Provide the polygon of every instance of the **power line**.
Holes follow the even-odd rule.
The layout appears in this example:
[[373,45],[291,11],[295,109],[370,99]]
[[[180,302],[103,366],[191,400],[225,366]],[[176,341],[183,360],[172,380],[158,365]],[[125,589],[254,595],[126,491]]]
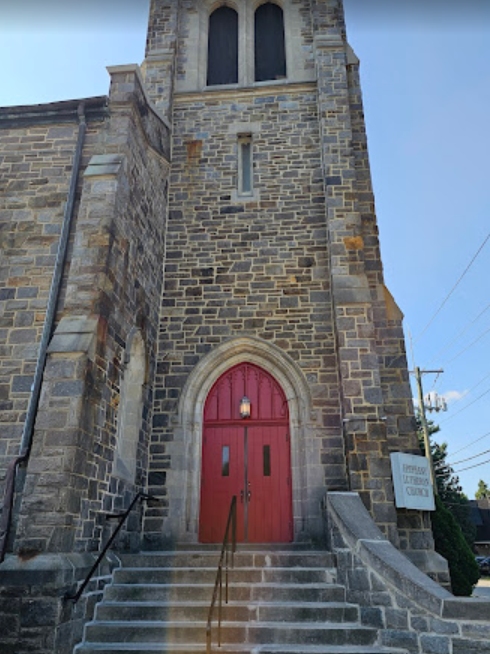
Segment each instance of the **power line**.
[[490,463],[490,459],[489,459],[485,461],[477,464],[472,465],[456,471],[453,471],[457,474],[459,474],[461,472],[474,468],[479,467],[488,463]]
[[465,352],[478,342],[487,334],[490,332],[490,326],[486,331],[481,334],[471,343],[462,350],[456,355],[454,357],[447,361],[445,365],[447,365],[453,362],[454,361]]
[[490,302],[473,320],[466,324],[466,326],[448,343],[441,348],[434,356],[427,365],[430,365],[430,363],[441,356],[441,354],[447,350],[469,330],[479,319],[490,307]]
[[490,436],[490,432],[487,432],[487,433],[471,442],[458,450],[451,455],[448,455],[445,459],[450,458],[455,455],[468,448],[486,438]]
[[469,270],[490,238],[490,232],[484,240],[471,260],[465,269],[447,295],[441,304],[417,338],[416,338],[414,342],[417,342],[428,329],[454,292]]
[[436,387],[438,381],[441,375],[441,372],[439,372],[437,373],[432,386],[431,389],[432,392]]
[[490,392],[490,388],[474,400],[464,407],[457,412],[445,419],[439,422],[441,423],[438,424],[442,424],[452,419],[462,412],[464,411]]
[[483,382],[490,377],[490,373],[489,373],[472,387],[468,390],[464,392],[461,396],[452,402],[452,406],[453,405],[459,402],[466,397]]
[[442,462],[442,461],[437,464],[435,464],[435,468],[439,469],[447,466],[451,467],[479,457],[490,452],[490,449],[487,450],[473,456],[466,458],[462,460],[458,461],[448,464],[446,462]]

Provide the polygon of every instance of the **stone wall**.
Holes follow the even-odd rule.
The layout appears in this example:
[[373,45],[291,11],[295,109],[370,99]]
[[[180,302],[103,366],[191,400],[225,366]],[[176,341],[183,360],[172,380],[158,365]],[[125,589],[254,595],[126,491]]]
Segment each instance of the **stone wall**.
[[[17,654],[33,650],[45,654],[68,654],[78,640],[116,560],[98,571],[76,607],[62,597],[84,578],[94,555],[75,553],[99,550],[114,528],[114,523],[106,520],[106,513],[125,509],[137,491],[146,488],[154,370],[166,229],[169,156],[169,130],[147,98],[137,66],[112,68],[110,97],[102,100],[97,123],[90,119],[84,147],[71,240],[55,327],[49,346],[30,459],[19,479],[15,522],[10,545],[12,550],[1,567],[3,587],[1,595],[2,645]],[[12,240],[7,280],[13,282],[16,264],[27,266],[22,278],[29,291],[38,272],[41,298],[45,305],[68,180],[59,183],[59,193],[48,180],[69,178],[76,126],[55,123],[66,119],[66,107],[42,107],[35,111],[25,108],[14,109],[21,140],[27,130],[60,139],[53,152],[38,139],[32,158],[40,172],[46,147],[45,172],[47,191],[40,199],[31,200],[29,181],[39,179],[27,169],[18,169],[27,177],[12,190],[9,219],[7,238]],[[114,469],[121,386],[136,338],[143,342],[146,355],[141,428],[137,442],[135,479],[129,479]],[[138,502],[115,547],[139,549],[142,510]],[[24,412],[29,395],[27,386],[23,388]],[[49,255],[40,256],[44,236]],[[50,169],[57,156],[62,164]],[[12,325],[22,331],[31,325]],[[19,356],[11,347],[5,354]],[[35,357],[35,347],[31,346],[29,357]],[[36,320],[42,325],[41,310]],[[20,372],[31,371],[27,364]],[[17,401],[16,394],[6,400]]]
[[[258,338],[290,355],[306,378],[312,413],[305,428],[311,436],[304,468],[315,466],[311,484],[340,489],[347,487],[358,491],[377,522],[399,547],[424,550],[433,546],[428,519],[418,512],[395,511],[389,452],[395,450],[418,452],[403,338],[402,315],[384,284],[369,164],[357,58],[345,40],[345,26],[341,1],[284,2],[289,73],[287,82],[254,83],[249,67],[254,42],[247,30],[253,11],[245,2],[236,4],[240,16],[238,88],[204,88],[206,21],[213,4],[180,2],[176,4],[158,0],[152,10],[148,56],[169,41],[168,24],[178,23],[176,84],[173,112],[173,156],[171,180],[171,206],[157,377],[150,482],[151,490],[164,499],[163,507],[149,511],[146,529],[151,540],[169,517],[169,489],[180,484],[181,461],[189,456],[188,442],[196,437],[195,425],[180,431],[184,416],[178,406],[190,374],[208,353],[237,337]],[[251,135],[254,155],[253,196],[247,201],[238,194],[238,136]],[[151,84],[156,103],[170,92],[168,82],[158,90]],[[293,14],[296,18],[297,34],[287,28]],[[295,84],[298,71],[312,83]],[[315,492],[309,499],[319,504]],[[169,23],[158,33],[162,21]]]
[[[3,497],[3,480],[9,462],[19,453],[20,441],[30,394],[52,277],[65,205],[67,198],[78,130],[77,106],[76,102],[46,105],[42,108],[5,108],[0,110],[0,237],[1,258],[0,263],[0,497]],[[87,142],[98,140],[105,98],[92,104],[97,113],[87,112],[88,124]]]
[[[356,187],[364,253],[364,270],[371,293],[377,352],[381,386],[384,402],[387,448],[389,452],[403,451],[409,453],[420,454],[415,424],[402,321],[404,316],[384,283],[377,224],[367,148],[367,139],[360,83],[359,62],[353,53],[348,49],[346,54],[352,136],[352,146],[356,175]],[[399,544],[402,549],[416,551],[434,549],[429,516],[420,512],[403,510],[397,510]],[[414,554],[420,562],[424,556]]]
[[434,547],[429,522],[420,512],[395,511],[389,452],[396,451],[419,453],[405,352],[401,313],[384,283],[369,163],[359,75],[359,61],[346,41],[341,2],[313,2],[321,135],[327,192],[326,208],[329,233],[335,325],[338,337],[343,401],[344,436],[346,440],[350,488],[357,491],[377,522],[395,544],[405,549],[424,550]]
[[72,595],[95,561],[95,556],[89,554],[43,555],[42,556],[24,560],[9,556],[1,568],[2,582],[0,589],[0,643],[2,654],[21,654],[34,652],[38,654],[72,654],[75,645],[82,640],[84,624],[92,619],[96,604],[101,601],[105,585],[111,581],[113,569],[121,564],[115,554],[109,554],[97,570],[78,603],[74,605],[64,594]]
[[[335,325],[339,347],[340,371],[343,400],[344,435],[348,452],[350,488],[359,492],[378,523],[384,528],[394,542],[398,542],[392,483],[386,445],[385,402],[381,387],[381,377],[376,338],[373,296],[378,289],[371,289],[367,275],[367,255],[363,235],[360,200],[354,143],[353,119],[351,112],[348,71],[348,52],[341,35],[341,22],[336,33],[332,31],[332,19],[338,16],[324,11],[330,3],[317,2],[315,39],[319,102],[321,143],[326,181],[326,214],[329,231],[329,255],[331,264]],[[379,256],[374,261],[379,264]]]
[[179,18],[180,2],[173,0],[154,0],[150,5],[150,12],[146,46],[145,60],[142,66],[146,89],[149,96],[155,104],[164,120],[169,120],[171,116],[175,81],[177,35],[179,31]]
[[[160,292],[165,233],[168,156],[168,130],[148,104],[137,71],[133,66],[111,70],[112,77],[108,119],[91,151],[97,153],[90,158],[84,173],[63,300],[56,329],[51,342],[18,525],[15,549],[20,552],[90,550],[98,548],[103,527],[103,512],[127,506],[132,495],[146,485],[147,457]],[[136,329],[142,333],[148,358],[142,423],[137,454],[137,474],[132,482],[114,474],[118,404],[129,335]],[[139,537],[136,533],[131,546],[137,547]]]
[[[326,496],[326,523],[331,549],[337,556],[338,581],[346,586],[347,600],[360,605],[362,623],[379,629],[379,643],[386,647],[400,648],[410,654],[490,654],[490,626],[488,619],[490,612],[490,602],[478,599],[455,597],[424,574],[385,539],[368,514],[356,493],[331,493]],[[438,569],[438,580],[446,586],[449,581],[444,559],[433,552],[432,570]],[[441,560],[438,567],[436,558]]]
[[[324,471],[317,484],[333,488],[345,487],[345,465],[339,413],[338,368],[331,317],[331,304],[324,211],[324,188],[318,139],[317,97],[314,84],[261,90],[210,92],[203,95],[182,95],[175,98],[172,172],[171,177],[169,223],[154,411],[150,481],[150,492],[160,494],[167,475],[174,475],[168,449],[174,438],[172,422],[187,378],[201,358],[228,339],[240,336],[256,337],[284,351],[298,366],[311,388],[316,444],[316,466]],[[237,196],[238,138],[241,133],[253,134],[254,196],[249,198]],[[151,531],[162,531],[158,517],[167,517],[167,508],[151,511]]]

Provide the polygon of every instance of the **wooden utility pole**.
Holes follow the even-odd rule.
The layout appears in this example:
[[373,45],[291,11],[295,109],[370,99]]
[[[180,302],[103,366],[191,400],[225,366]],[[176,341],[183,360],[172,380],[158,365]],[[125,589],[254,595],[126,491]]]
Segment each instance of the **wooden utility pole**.
[[[433,486],[434,496],[438,495],[436,480],[430,443],[430,436],[426,417],[422,383],[422,372],[419,367],[415,367],[414,372],[417,385],[420,416],[424,440],[425,453],[429,461],[431,478]],[[425,373],[443,373],[442,369],[435,371],[422,371]]]

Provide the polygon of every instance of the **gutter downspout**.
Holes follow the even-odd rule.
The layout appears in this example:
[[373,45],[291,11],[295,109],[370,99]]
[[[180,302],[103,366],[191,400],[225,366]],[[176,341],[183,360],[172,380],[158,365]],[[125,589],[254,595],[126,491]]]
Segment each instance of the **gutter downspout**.
[[8,466],[3,502],[3,508],[0,520],[0,564],[4,561],[12,517],[16,475],[18,467],[21,463],[27,462],[31,450],[34,425],[38,407],[49,342],[51,338],[56,315],[56,311],[64,268],[72,220],[83,147],[86,130],[85,105],[82,101],[77,110],[79,124],[77,141],[67,200],[65,208],[61,232],[42,334],[28,409],[23,431],[19,455]]

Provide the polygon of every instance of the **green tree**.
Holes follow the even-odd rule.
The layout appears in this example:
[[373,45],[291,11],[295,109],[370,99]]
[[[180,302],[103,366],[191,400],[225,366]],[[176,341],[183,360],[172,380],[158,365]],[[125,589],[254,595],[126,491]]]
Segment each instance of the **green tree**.
[[[479,569],[471,549],[476,535],[476,529],[470,518],[470,507],[468,499],[462,491],[459,480],[451,466],[446,463],[447,451],[447,443],[440,444],[431,440],[431,448],[434,464],[438,494],[436,501],[436,510],[431,514],[433,531],[436,551],[447,559],[450,571],[453,594],[462,596],[471,595],[473,587],[480,575]],[[428,426],[430,435],[439,432],[439,427],[429,420]],[[419,440],[422,452],[425,454],[421,425],[418,419]]]
[[479,480],[478,487],[478,488],[475,494],[475,499],[479,500],[484,499],[490,499],[490,489],[487,484],[487,483],[482,480]]
[[451,512],[445,507],[441,499],[436,497],[436,510],[431,514],[436,551],[444,557],[448,562],[450,572],[453,594],[460,596],[470,596],[474,587],[480,576],[479,568],[458,524]]

